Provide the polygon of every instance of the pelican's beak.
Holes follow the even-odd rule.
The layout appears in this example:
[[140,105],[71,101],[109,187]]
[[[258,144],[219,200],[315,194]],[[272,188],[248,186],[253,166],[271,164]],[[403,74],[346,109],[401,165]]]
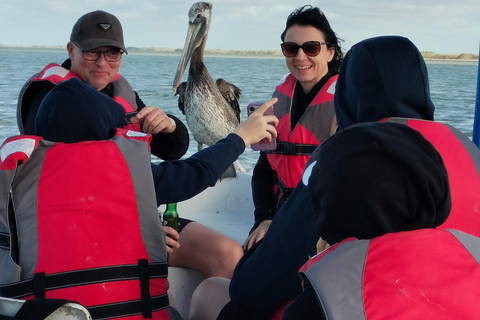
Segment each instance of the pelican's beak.
[[201,44],[205,34],[207,25],[206,24],[206,19],[202,17],[194,20],[194,22],[190,22],[185,43],[180,60],[173,83],[173,91],[175,92],[181,81],[182,77],[187,65],[190,60],[195,49]]

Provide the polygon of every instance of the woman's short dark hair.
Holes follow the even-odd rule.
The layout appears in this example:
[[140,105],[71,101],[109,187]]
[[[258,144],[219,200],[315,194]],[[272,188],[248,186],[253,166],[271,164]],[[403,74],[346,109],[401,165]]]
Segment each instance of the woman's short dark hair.
[[310,5],[306,5],[295,10],[288,16],[285,29],[281,35],[282,42],[284,41],[285,35],[288,29],[294,25],[305,26],[312,26],[323,32],[325,37],[325,41],[329,43],[327,48],[335,48],[334,56],[328,64],[329,71],[333,74],[337,74],[343,57],[339,42],[342,40],[337,38],[336,34],[332,29],[324,13],[317,7],[313,7]]

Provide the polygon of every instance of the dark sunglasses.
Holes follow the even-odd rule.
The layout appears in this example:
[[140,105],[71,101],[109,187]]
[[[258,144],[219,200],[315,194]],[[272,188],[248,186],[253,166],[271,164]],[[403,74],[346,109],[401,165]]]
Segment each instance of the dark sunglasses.
[[296,56],[300,48],[301,48],[306,55],[312,57],[316,56],[320,53],[321,49],[321,45],[325,44],[327,45],[330,43],[326,42],[312,41],[308,41],[300,45],[299,45],[293,42],[285,42],[281,44],[282,53],[287,57],[291,58]]

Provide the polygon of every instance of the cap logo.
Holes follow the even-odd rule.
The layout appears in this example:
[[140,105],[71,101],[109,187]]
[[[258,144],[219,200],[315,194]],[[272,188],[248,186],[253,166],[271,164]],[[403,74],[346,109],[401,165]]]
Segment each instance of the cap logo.
[[112,28],[112,25],[108,23],[100,23],[96,26],[100,29],[105,32],[106,32]]

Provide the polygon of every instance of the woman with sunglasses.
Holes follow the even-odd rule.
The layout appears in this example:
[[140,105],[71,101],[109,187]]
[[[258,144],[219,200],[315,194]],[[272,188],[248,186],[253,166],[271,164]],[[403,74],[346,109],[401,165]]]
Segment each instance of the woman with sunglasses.
[[281,36],[281,48],[286,60],[286,64],[290,72],[272,95],[280,100],[274,105],[274,111],[279,121],[277,128],[278,136],[277,148],[273,151],[262,151],[253,172],[252,187],[255,210],[255,224],[244,245],[244,250],[248,250],[265,235],[272,220],[278,210],[288,198],[300,179],[306,162],[317,146],[335,133],[337,126],[334,110],[333,95],[338,72],[342,59],[342,54],[338,39],[322,11],[318,8],[307,5],[292,12],[286,22],[286,27]]
[[[249,249],[264,236],[277,210],[278,195],[273,192],[277,177],[296,181],[287,186],[293,190],[302,175],[305,164],[313,150],[336,131],[337,125],[334,112],[333,95],[337,76],[342,57],[338,39],[321,10],[307,5],[292,12],[287,19],[286,27],[281,36],[283,42],[281,46],[290,73],[276,89],[273,96],[278,98],[278,102],[274,105],[274,112],[280,122],[276,127],[280,142],[274,152],[268,154],[262,151],[254,171],[252,182],[256,218],[254,230],[245,242],[244,249]],[[195,291],[191,300],[189,320],[205,320],[280,319],[283,304],[294,299],[302,291],[297,272],[309,255],[315,253],[315,244],[319,238],[317,234],[310,238],[311,232],[298,236],[308,244],[300,247],[295,247],[296,257],[287,263],[281,265],[273,264],[264,254],[278,256],[280,251],[289,252],[293,249],[282,245],[274,248],[258,245],[246,252],[237,265],[232,280],[217,277],[205,279]],[[291,200],[282,209],[283,214],[296,211],[304,213],[311,210],[308,198],[308,193],[301,189],[296,191]],[[293,223],[300,223],[302,227],[291,224],[287,225],[292,234],[298,233],[308,221],[302,217]],[[295,155],[287,152],[290,147],[304,155]],[[294,167],[287,165],[290,160]]]

